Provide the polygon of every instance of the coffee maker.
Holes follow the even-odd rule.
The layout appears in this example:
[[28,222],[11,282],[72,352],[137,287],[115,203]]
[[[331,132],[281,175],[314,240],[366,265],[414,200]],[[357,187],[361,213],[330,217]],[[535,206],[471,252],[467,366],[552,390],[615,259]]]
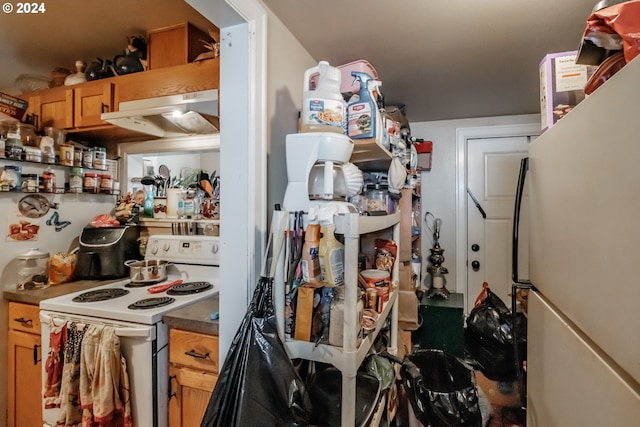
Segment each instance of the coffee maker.
[[125,277],[129,275],[128,267],[124,264],[126,260],[141,259],[138,240],[140,236],[139,226],[97,227],[86,226],[79,237],[79,248],[74,276],[78,279],[97,280],[113,279]]
[[337,203],[343,205],[348,211],[352,211],[353,206],[346,202],[346,198],[359,193],[363,182],[362,173],[357,167],[349,162],[354,146],[353,141],[346,135],[328,132],[305,133],[289,134],[286,138],[286,157],[288,181],[283,202],[283,208],[291,212],[300,211],[309,212],[310,206]]

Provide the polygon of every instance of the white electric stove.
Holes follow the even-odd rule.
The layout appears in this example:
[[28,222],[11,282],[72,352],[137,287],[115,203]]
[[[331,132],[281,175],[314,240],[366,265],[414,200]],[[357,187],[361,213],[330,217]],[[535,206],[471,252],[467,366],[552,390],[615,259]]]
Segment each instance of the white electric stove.
[[[82,325],[103,324],[115,327],[120,340],[121,350],[127,362],[131,393],[131,401],[134,424],[138,427],[167,427],[168,380],[168,330],[161,317],[174,310],[216,295],[219,291],[219,238],[212,236],[189,236],[157,235],[149,237],[145,254],[146,260],[164,260],[170,262],[167,279],[161,282],[133,285],[128,278],[113,283],[44,300],[40,304],[40,317],[42,328],[43,359],[48,355],[50,330],[51,326],[71,322]],[[43,408],[43,425],[55,426],[59,410]],[[171,282],[182,278],[183,283],[160,293],[147,292],[151,287]],[[48,378],[43,362],[43,382]],[[147,397],[156,396],[155,400]]]
[[[168,269],[168,276],[166,281],[132,285],[128,278],[110,284],[68,294],[42,301],[40,305],[41,310],[45,310],[146,324],[154,324],[161,320],[162,316],[166,313],[217,293],[219,289],[218,272],[219,257],[218,253],[219,243],[218,237],[206,236],[190,236],[158,235],[149,237],[144,259],[153,260],[165,260],[172,263]],[[182,278],[183,283],[164,292],[152,294],[147,291],[153,286],[171,282]]]

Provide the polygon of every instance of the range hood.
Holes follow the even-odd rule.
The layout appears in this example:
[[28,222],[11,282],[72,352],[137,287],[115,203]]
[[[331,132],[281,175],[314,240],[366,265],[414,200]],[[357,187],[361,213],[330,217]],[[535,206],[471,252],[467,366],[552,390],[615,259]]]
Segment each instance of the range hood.
[[218,89],[213,89],[195,92],[123,102],[119,103],[119,111],[101,114],[101,120],[126,129],[158,137],[173,137],[194,134],[209,134],[218,133],[218,128],[213,124],[218,122]]

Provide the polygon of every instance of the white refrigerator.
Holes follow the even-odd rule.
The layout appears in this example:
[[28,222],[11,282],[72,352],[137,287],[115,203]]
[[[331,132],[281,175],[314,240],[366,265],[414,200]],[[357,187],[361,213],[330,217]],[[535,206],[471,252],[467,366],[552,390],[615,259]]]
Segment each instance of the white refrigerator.
[[[533,287],[528,299],[527,376],[527,427],[578,426],[640,426],[640,60],[636,58],[530,145],[527,172],[522,193],[529,200],[529,279]],[[519,229],[514,225],[514,237]],[[514,269],[517,276],[517,261]]]

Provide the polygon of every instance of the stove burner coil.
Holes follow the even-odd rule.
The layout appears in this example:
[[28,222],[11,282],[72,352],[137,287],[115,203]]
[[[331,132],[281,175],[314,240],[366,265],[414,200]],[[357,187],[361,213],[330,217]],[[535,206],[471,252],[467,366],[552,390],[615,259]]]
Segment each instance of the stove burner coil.
[[164,306],[173,303],[176,299],[169,297],[154,297],[140,300],[133,303],[127,307],[132,310],[143,309],[151,309]]
[[87,302],[96,302],[108,300],[117,298],[128,294],[130,292],[128,290],[120,288],[107,288],[103,289],[100,289],[88,291],[78,295],[71,300],[74,302],[78,302],[82,303]]
[[187,295],[196,294],[210,289],[214,286],[208,282],[200,281],[202,282],[189,282],[183,283],[179,285],[174,286],[167,291],[167,295]]

